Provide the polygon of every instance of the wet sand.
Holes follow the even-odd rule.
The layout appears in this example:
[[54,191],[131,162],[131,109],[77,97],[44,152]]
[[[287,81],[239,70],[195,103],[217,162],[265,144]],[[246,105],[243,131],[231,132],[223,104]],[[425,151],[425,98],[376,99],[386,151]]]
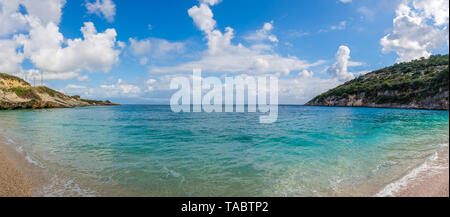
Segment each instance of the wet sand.
[[380,192],[375,196],[384,197],[449,197],[449,148],[447,143],[441,150],[431,157],[424,163],[420,166],[414,169],[400,179],[388,185]]
[[430,169],[421,173],[417,174],[418,178],[412,181],[404,188],[394,195],[398,197],[449,197],[449,151],[448,147],[441,151],[438,155],[438,157],[434,163],[430,163]]
[[449,197],[449,170],[436,174],[432,175],[428,177],[424,178],[416,183],[412,184],[404,189],[395,194],[395,196],[400,197]]
[[32,197],[31,183],[6,157],[0,149],[0,197]]
[[[392,183],[392,186],[387,186],[387,190],[381,195],[376,196],[407,197],[449,197],[449,156],[448,145],[444,150],[439,153],[433,161],[427,162],[424,164],[425,168],[420,168],[413,174],[407,174],[404,178],[397,181],[397,183]],[[41,175],[37,176],[24,176],[32,171],[36,173],[36,168],[32,169],[26,169],[31,167],[30,166],[24,167],[13,163],[17,163],[21,164],[26,161],[18,161],[13,159],[20,158],[24,158],[17,152],[4,146],[0,148],[0,197],[29,197],[33,196],[32,189],[37,187],[35,183],[42,183],[41,178],[36,178],[33,187],[32,180],[28,177],[41,177]],[[7,158],[7,156],[13,156],[13,158]]]

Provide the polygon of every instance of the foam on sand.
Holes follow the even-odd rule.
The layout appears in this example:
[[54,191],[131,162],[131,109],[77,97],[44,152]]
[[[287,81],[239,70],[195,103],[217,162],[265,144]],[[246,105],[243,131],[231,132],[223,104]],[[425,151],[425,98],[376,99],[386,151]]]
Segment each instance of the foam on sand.
[[[448,144],[442,144],[441,146],[445,150],[441,151],[437,151],[422,164],[412,170],[407,174],[400,179],[388,185],[378,193],[374,196],[381,197],[390,197],[408,195],[409,188],[415,187],[416,188],[423,188],[419,185],[426,185],[427,181],[424,180],[429,179],[446,171],[448,172],[449,165],[448,156]],[[433,195],[429,192],[430,195],[422,195],[416,192],[415,195],[418,196],[439,196],[437,195]],[[447,176],[447,186],[448,184],[448,174]],[[426,189],[426,186],[422,187]]]

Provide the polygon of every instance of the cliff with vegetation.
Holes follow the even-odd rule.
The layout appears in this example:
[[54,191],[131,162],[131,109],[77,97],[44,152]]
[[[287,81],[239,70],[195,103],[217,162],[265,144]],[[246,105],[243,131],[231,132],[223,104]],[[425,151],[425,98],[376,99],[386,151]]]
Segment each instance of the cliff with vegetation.
[[449,55],[435,55],[427,59],[414,60],[413,62],[401,63],[366,74],[348,82],[316,97],[305,105],[320,106],[364,107],[377,107],[400,108],[418,109],[449,110]]
[[118,105],[107,101],[102,101],[86,100],[82,99],[78,96],[69,96],[44,86],[33,87],[28,83],[22,79],[14,76],[3,73],[0,73],[0,110],[23,109],[56,108],[65,108],[89,106]]

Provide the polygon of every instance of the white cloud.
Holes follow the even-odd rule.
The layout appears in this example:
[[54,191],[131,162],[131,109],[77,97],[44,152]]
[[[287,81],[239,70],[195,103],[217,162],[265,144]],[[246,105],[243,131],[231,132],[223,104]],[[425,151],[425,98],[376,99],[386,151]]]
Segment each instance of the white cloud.
[[345,30],[347,25],[347,22],[345,21],[340,21],[337,25],[333,25],[326,29],[321,29],[317,32],[322,33],[333,31],[344,30]]
[[300,72],[299,72],[298,76],[302,78],[308,78],[313,77],[314,73],[311,71],[309,71],[305,69],[306,70],[304,70]]
[[130,45],[129,48],[132,54],[137,57],[140,57],[140,63],[143,65],[147,64],[149,59],[158,59],[167,58],[172,55],[177,54],[181,54],[185,52],[185,47],[184,43],[180,42],[170,42],[164,39],[152,38],[141,40],[130,38],[129,41]]
[[415,0],[413,3],[414,7],[419,10],[422,10],[422,12],[426,18],[433,19],[435,25],[439,26],[444,25],[448,25],[449,21],[449,1],[447,0]]
[[[424,57],[429,57],[434,49],[442,48],[447,41],[447,48],[448,46],[448,16],[449,6],[448,1],[433,0],[429,0],[425,2],[421,0],[413,1],[413,8],[409,6],[408,2],[401,3],[396,10],[397,15],[393,22],[394,26],[392,33],[389,34],[382,38],[380,42],[383,47],[382,51],[385,53],[392,52],[396,52],[399,57],[396,61],[401,62],[408,61]],[[434,25],[429,25],[428,22],[430,20],[434,21]]]
[[206,3],[212,6],[213,6],[221,2],[223,0],[200,0],[201,3]]
[[0,36],[5,39],[0,40],[0,70],[5,72],[23,75],[25,77],[40,76],[37,69],[25,70],[22,69],[22,63],[25,59],[29,59],[33,63],[34,67],[44,72],[44,80],[65,80],[76,78],[81,81],[88,80],[87,74],[81,77],[79,73],[84,70],[92,71],[97,70],[109,71],[112,65],[117,62],[120,51],[116,49],[116,34],[115,29],[108,29],[102,33],[97,33],[93,23],[87,22],[81,30],[84,38],[68,39],[64,38],[63,34],[59,32],[59,25],[62,15],[62,8],[65,4],[67,0],[43,0],[39,1],[31,0],[0,0]]
[[195,6],[189,9],[188,12],[189,15],[193,20],[196,26],[201,30],[207,33],[208,35],[216,26],[216,22],[213,18],[213,14],[210,8],[207,4],[200,4],[200,6]]
[[352,2],[352,0],[338,0],[343,3],[348,3]]
[[346,27],[346,21],[340,21],[338,25],[334,25],[330,27],[330,30],[344,30]]
[[48,23],[52,22],[58,24],[60,23],[62,15],[62,8],[65,4],[67,0],[38,0],[40,1],[32,0],[21,0],[22,3],[25,7],[30,16],[39,18],[41,22],[45,24]]
[[151,85],[156,83],[156,80],[154,79],[150,79],[146,81],[146,85],[147,84]]
[[68,89],[84,89],[87,87],[80,85],[78,85],[70,84],[65,87]]
[[[323,63],[322,61],[311,64],[305,61],[301,60],[294,56],[283,57],[274,52],[271,45],[260,42],[251,45],[247,47],[242,44],[233,44],[232,40],[234,37],[234,30],[230,27],[225,28],[225,32],[216,29],[216,22],[213,18],[213,14],[210,8],[207,4],[202,3],[200,6],[195,6],[188,10],[189,15],[193,19],[196,26],[204,33],[208,48],[203,54],[200,60],[169,67],[161,67],[155,66],[150,68],[150,72],[155,73],[168,73],[185,72],[190,73],[195,68],[201,68],[204,72],[211,73],[217,72],[220,73],[279,73],[288,74],[292,71],[297,71],[305,69],[309,67]],[[273,28],[273,23],[265,23],[263,27],[260,31],[264,34],[268,35]],[[266,37],[271,42],[278,40],[273,34],[271,37]]]
[[335,55],[336,60],[335,64],[327,69],[328,75],[329,73],[332,77],[337,78],[341,81],[347,81],[355,78],[354,74],[350,72],[348,72],[348,67],[351,67],[363,65],[363,63],[349,61],[350,59],[350,49],[346,46],[340,46],[336,54]]
[[[78,73],[74,72],[64,72],[60,73],[48,72],[42,72],[43,78],[45,80],[69,80],[75,78],[83,78],[83,76],[80,76]],[[30,82],[34,80],[34,79],[39,80],[41,79],[41,71],[34,69],[29,69],[31,70],[26,70],[22,71],[22,76],[19,76],[25,78]]]
[[116,6],[112,0],[97,0],[94,2],[88,2],[86,3],[86,7],[88,11],[88,13],[94,14],[101,15],[109,22],[113,22],[114,21],[114,17],[116,13]]
[[117,62],[120,51],[115,49],[116,43],[116,31],[113,29],[108,29],[102,33],[98,33],[93,23],[89,22],[84,23],[84,27],[80,28],[83,35],[83,39],[79,38],[73,39],[64,39],[64,37],[59,31],[59,27],[55,24],[51,22],[46,25],[42,25],[39,21],[30,22],[32,27],[28,35],[21,35],[16,38],[23,45],[24,55],[32,61],[34,65],[44,71],[53,72],[79,72],[83,70],[93,71],[94,70],[102,70],[106,72],[110,70],[111,66]]
[[[28,20],[31,16],[35,19],[39,19],[43,23],[47,23],[52,22],[58,24],[60,23],[62,12],[62,8],[66,2],[65,0],[38,0],[40,1],[32,0],[0,0],[0,36],[10,35],[18,32],[27,30],[29,29]],[[26,9],[27,14],[24,14],[19,10],[20,6]]]
[[327,78],[309,77],[305,77],[299,76],[294,78],[288,79],[279,79],[279,103],[284,104],[303,104],[307,102],[316,96],[329,90],[343,83],[336,78],[326,79]]
[[80,76],[76,79],[79,81],[85,81],[89,80],[89,76],[87,75],[84,75]]
[[9,0],[0,0],[0,36],[5,35],[13,34],[13,33],[26,29],[27,23],[25,15],[22,14],[17,11],[19,6],[19,1]]
[[375,12],[371,9],[365,6],[364,6],[357,8],[357,12],[361,14],[363,16],[370,21],[373,21],[375,17]]
[[105,91],[105,92],[109,92],[108,96],[124,96],[133,97],[138,96],[141,92],[141,88],[136,85],[125,83],[122,79],[118,79],[116,84],[104,84],[99,87]]
[[0,71],[6,73],[10,73],[19,72],[21,68],[21,64],[23,60],[23,55],[20,53],[16,52],[16,51],[19,46],[19,44],[12,40],[0,40]]
[[271,42],[276,43],[279,41],[277,37],[270,32],[274,29],[273,22],[274,21],[272,21],[264,24],[262,28],[256,31],[256,32],[244,37],[246,40],[251,41],[261,42],[266,41],[266,40]]

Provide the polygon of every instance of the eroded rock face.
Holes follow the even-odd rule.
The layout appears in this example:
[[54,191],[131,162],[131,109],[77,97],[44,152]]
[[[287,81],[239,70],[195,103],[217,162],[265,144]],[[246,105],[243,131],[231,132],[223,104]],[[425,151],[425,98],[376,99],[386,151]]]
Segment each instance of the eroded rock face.
[[[413,101],[407,104],[393,103],[382,103],[378,104],[370,101],[366,98],[364,93],[349,96],[346,98],[341,98],[338,96],[330,96],[326,98],[322,101],[313,100],[306,104],[312,106],[325,106],[348,107],[363,107],[386,108],[393,108],[416,109],[443,110],[449,110],[449,91],[446,91],[434,96],[429,96],[419,101]],[[396,97],[396,95],[389,92],[388,95]]]
[[311,106],[374,107],[401,108],[414,109],[449,110],[449,55],[437,55],[427,59],[415,60],[407,63],[403,63],[377,70],[345,83],[316,97],[306,104]]
[[27,109],[59,108],[67,108],[89,106],[118,105],[108,101],[104,102],[100,101],[82,100],[79,96],[71,97],[59,92],[53,90],[44,86],[33,87],[21,79],[13,76],[2,73],[0,73],[0,110]]

